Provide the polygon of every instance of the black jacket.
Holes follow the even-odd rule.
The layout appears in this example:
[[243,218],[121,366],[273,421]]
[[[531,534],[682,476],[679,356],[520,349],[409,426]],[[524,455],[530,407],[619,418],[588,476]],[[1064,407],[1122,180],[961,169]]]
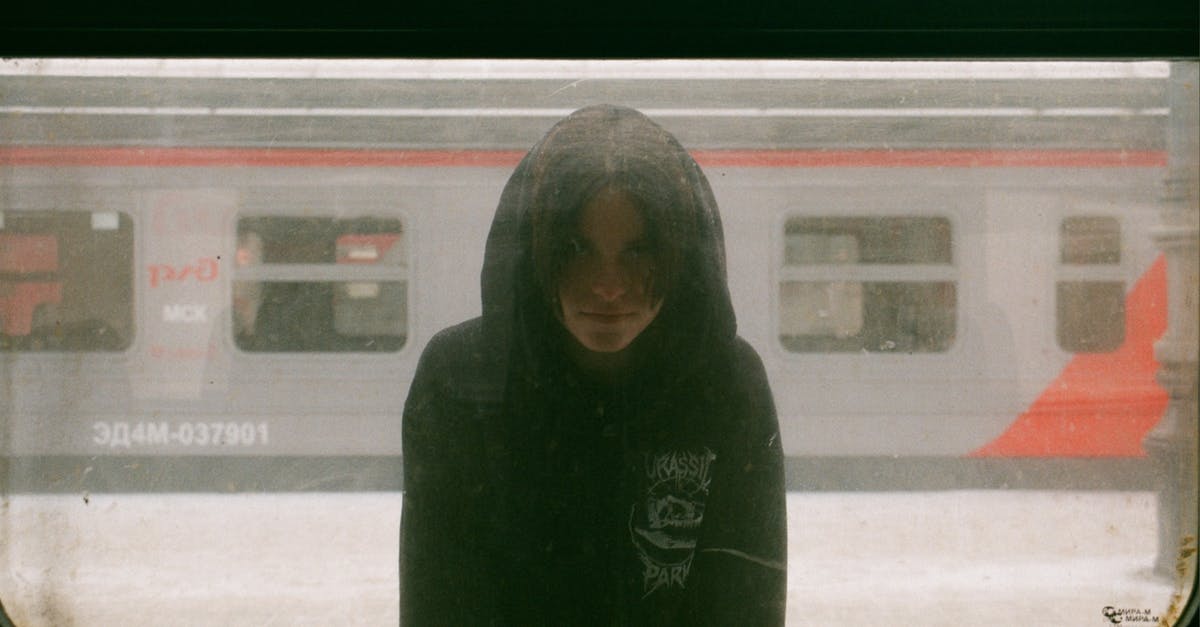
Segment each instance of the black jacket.
[[[766,375],[755,352],[737,336],[725,281],[722,235],[715,204],[701,170],[667,133],[633,110],[593,106],[564,120],[521,162],[503,193],[488,242],[483,273],[483,316],[443,331],[430,341],[421,360],[404,410],[404,490],[400,560],[402,624],[419,625],[782,625],[786,593],[786,532],[781,444]],[[581,373],[561,349],[567,332],[548,314],[529,265],[529,206],[546,180],[542,163],[564,149],[551,138],[563,125],[606,133],[609,139],[589,149],[612,152],[607,161],[620,161],[622,150],[650,132],[665,137],[649,154],[682,163],[690,192],[686,279],[667,296],[658,317],[635,341],[638,357],[627,376],[616,382],[598,383]]]

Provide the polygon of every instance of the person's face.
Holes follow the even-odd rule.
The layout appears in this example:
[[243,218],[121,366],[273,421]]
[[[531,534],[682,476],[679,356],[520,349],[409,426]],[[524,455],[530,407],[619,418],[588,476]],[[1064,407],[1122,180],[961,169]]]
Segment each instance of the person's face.
[[613,353],[623,350],[645,330],[658,314],[663,301],[654,301],[647,292],[648,280],[654,269],[654,260],[646,236],[643,217],[631,198],[623,191],[606,188],[597,194],[581,211],[574,240],[559,287],[562,322],[571,335],[586,349],[600,353]]

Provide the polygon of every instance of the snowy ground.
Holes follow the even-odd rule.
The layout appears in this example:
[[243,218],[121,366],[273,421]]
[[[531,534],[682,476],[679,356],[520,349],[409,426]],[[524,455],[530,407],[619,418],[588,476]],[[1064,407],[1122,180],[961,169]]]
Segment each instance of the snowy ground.
[[[0,596],[18,626],[200,625],[396,625],[398,615],[396,571],[400,496],[394,493],[375,494],[170,495],[14,496],[0,498]],[[1102,614],[1106,607],[1164,614],[1177,591],[1173,583],[1150,575],[1157,544],[1154,494],[1138,492],[955,491],[919,493],[789,493],[789,625],[1112,625]]]

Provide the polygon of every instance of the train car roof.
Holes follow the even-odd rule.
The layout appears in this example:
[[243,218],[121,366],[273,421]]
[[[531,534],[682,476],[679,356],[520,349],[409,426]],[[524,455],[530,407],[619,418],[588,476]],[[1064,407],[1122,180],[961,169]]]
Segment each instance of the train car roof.
[[0,146],[193,146],[412,150],[429,149],[526,150],[553,122],[580,107],[604,101],[636,107],[664,124],[690,149],[988,149],[1162,150],[1165,145],[1166,94],[1170,64],[1159,61],[1020,62],[998,61],[910,62],[691,60],[630,61],[233,59],[8,59],[0,63]]

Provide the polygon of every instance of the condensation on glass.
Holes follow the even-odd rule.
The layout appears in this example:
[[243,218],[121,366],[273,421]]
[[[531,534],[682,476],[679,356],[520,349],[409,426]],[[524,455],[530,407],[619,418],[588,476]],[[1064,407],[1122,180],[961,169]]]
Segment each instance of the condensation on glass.
[[1120,222],[1113,216],[1068,216],[1061,223],[1059,231],[1060,259],[1064,274],[1069,274],[1071,278],[1058,281],[1056,287],[1056,335],[1059,346],[1067,351],[1089,353],[1112,352],[1124,343],[1125,321],[1125,282],[1114,279],[1121,260],[1121,237]]
[[849,217],[820,216],[816,217],[792,217],[785,225],[784,252],[780,286],[779,334],[782,345],[791,352],[940,352],[948,350],[954,340],[956,324],[956,285],[954,279],[951,224],[947,218],[932,216],[883,216]]
[[251,352],[387,352],[400,350],[407,338],[407,284],[404,233],[400,219],[372,217],[351,218],[268,216],[248,216],[238,220],[235,280],[232,287],[232,313],[235,342],[240,349]]
[[0,212],[0,351],[120,351],[129,347],[134,336],[133,305],[133,227],[131,218],[123,213],[58,210]]

